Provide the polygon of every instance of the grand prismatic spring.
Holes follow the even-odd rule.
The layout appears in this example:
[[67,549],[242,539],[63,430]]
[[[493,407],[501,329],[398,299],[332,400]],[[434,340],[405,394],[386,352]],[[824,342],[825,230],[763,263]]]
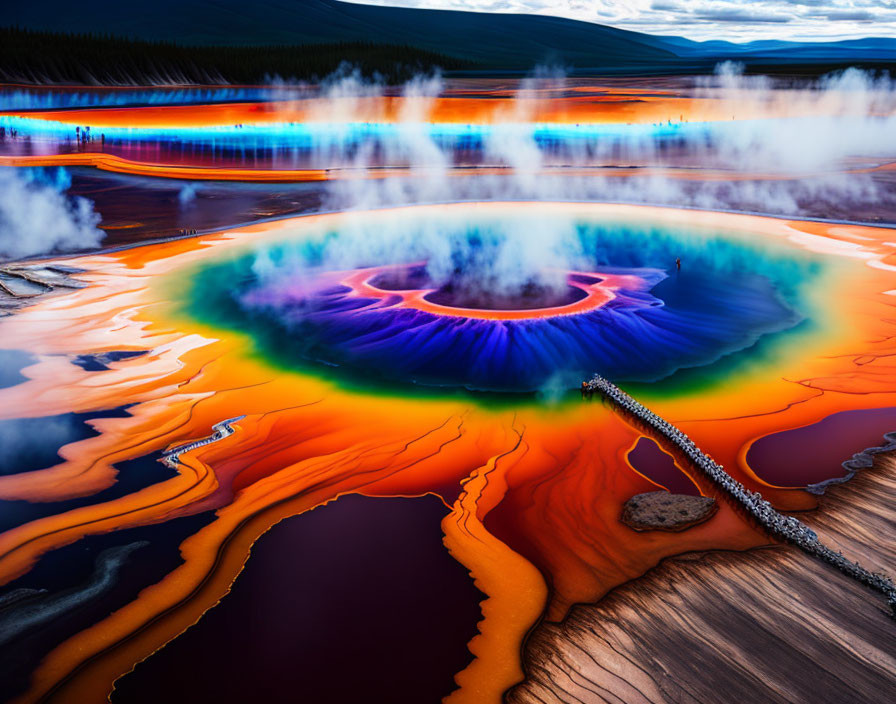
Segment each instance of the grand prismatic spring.
[[0,660],[0,700],[11,702],[626,702],[885,702],[896,689],[896,628],[887,599],[769,531],[650,423],[581,387],[598,373],[685,435],[738,483],[804,523],[825,545],[884,579],[896,571],[894,435],[896,419],[896,91],[890,80],[852,69],[809,82],[752,78],[725,64],[713,76],[591,79],[541,71],[526,79],[424,75],[391,87],[345,68],[319,84],[91,89],[7,86],[0,89]]

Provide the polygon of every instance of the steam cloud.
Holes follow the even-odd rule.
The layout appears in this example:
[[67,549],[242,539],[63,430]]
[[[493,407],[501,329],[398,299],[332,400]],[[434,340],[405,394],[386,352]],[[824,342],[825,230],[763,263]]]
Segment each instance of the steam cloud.
[[0,168],[0,258],[14,259],[52,252],[81,250],[98,246],[105,233],[96,227],[101,218],[94,210],[91,201],[80,197],[68,198],[65,193],[71,182],[66,170]]
[[[323,84],[308,119],[316,125],[313,160],[321,167],[371,170],[390,165],[404,165],[410,177],[341,180],[331,183],[325,204],[330,209],[362,209],[393,204],[465,200],[595,200],[758,212],[783,215],[843,218],[850,208],[864,210],[869,205],[896,207],[896,192],[860,169],[896,158],[896,81],[854,69],[800,85],[783,85],[765,76],[743,76],[739,66],[730,62],[719,66],[715,76],[698,80],[691,94],[695,102],[711,104],[720,119],[704,122],[619,126],[604,133],[571,136],[554,142],[540,137],[537,118],[567,87],[561,72],[540,70],[521,84],[515,101],[483,129],[480,165],[510,168],[510,175],[456,177],[448,172],[463,161],[456,144],[433,132],[429,118],[433,101],[446,88],[439,75],[417,77],[403,88],[404,102],[392,133],[379,137],[359,135],[365,124],[383,120],[389,90],[345,68]],[[584,176],[562,175],[561,166],[631,167],[641,172],[626,178],[596,169]],[[675,177],[668,169],[719,169],[719,175],[694,179]],[[284,94],[304,99],[314,93],[308,86],[285,88]]]
[[196,198],[197,190],[197,185],[190,183],[183,186],[178,193],[178,201],[182,209],[183,208],[190,205]]
[[[364,211],[391,205],[472,200],[570,200],[620,202],[848,219],[850,213],[884,207],[896,208],[896,189],[857,168],[896,159],[896,82],[853,69],[812,83],[785,86],[766,77],[745,77],[736,64],[722,64],[714,76],[696,81],[691,99],[709,104],[717,118],[706,122],[617,126],[604,133],[578,134],[573,130],[562,140],[546,140],[537,116],[563,109],[559,98],[568,87],[562,73],[542,69],[521,83],[516,98],[485,127],[473,158],[432,127],[433,102],[446,89],[440,75],[419,76],[404,86],[392,133],[378,134],[363,131],[371,123],[384,123],[391,89],[363,81],[359,74],[344,67],[316,93],[311,87],[283,88],[298,100],[312,96],[313,158],[321,167],[354,169],[376,178],[340,178],[328,183],[324,208],[349,212],[338,239],[329,243],[325,254],[331,267],[348,268],[386,262],[426,261],[431,278],[442,282],[466,267],[473,269],[482,285],[507,292],[529,283],[552,286],[562,285],[557,269],[576,269],[581,261],[573,224],[556,218],[514,224],[512,233],[499,223],[490,223],[485,240],[471,248],[463,223],[402,218],[370,225]],[[509,173],[494,175],[459,175],[455,168],[471,157],[481,166],[503,166]],[[260,260],[259,271],[286,273],[290,263]],[[401,165],[408,174],[382,177],[376,170]],[[566,166],[594,166],[583,176],[563,171]],[[617,166],[632,166],[624,177],[612,173]],[[700,167],[699,178],[684,178],[692,167]]]

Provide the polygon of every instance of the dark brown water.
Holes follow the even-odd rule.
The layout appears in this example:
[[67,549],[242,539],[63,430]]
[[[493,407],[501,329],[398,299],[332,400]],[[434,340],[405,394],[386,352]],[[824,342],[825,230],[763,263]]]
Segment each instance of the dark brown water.
[[699,489],[695,485],[675,464],[672,456],[662,450],[654,440],[646,437],[642,437],[628,455],[628,460],[637,471],[676,494],[700,495]]
[[883,445],[883,434],[896,430],[896,408],[847,411],[834,414],[812,425],[773,434],[756,441],[748,452],[746,458],[751,468],[764,480],[780,486],[802,486],[844,476],[846,472],[840,464],[863,449]]
[[323,188],[317,183],[275,184],[246,184],[234,182],[200,182],[111,174],[93,168],[69,168],[73,182],[67,194],[88,198],[102,217],[99,227],[107,233],[101,246],[111,247],[176,236],[182,229],[204,231],[229,227],[256,220],[315,211],[321,208]]
[[257,541],[245,569],[221,603],[205,615],[200,622],[121,679],[111,700],[117,704],[209,702],[243,704],[249,702],[326,704],[372,702],[422,704],[437,702],[455,688],[453,676],[472,660],[465,644],[475,635],[482,597],[463,567],[449,556],[441,543],[440,521],[448,509],[435,497],[383,499],[349,495],[311,512],[282,521]]

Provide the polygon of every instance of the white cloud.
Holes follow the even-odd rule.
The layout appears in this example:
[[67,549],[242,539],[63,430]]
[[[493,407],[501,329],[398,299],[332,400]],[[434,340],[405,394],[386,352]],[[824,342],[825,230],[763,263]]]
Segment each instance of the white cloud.
[[744,41],[759,39],[818,40],[869,37],[896,37],[896,3],[891,0],[756,0],[748,4],[741,0],[347,0],[363,4],[505,13],[523,13],[561,16],[604,24],[624,29],[656,34],[682,36],[698,40],[721,39]]

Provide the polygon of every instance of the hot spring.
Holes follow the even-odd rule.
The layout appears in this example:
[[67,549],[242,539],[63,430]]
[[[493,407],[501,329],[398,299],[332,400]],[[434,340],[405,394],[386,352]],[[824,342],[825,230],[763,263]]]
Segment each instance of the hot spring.
[[791,247],[751,239],[739,230],[617,214],[611,209],[569,216],[561,204],[529,204],[523,211],[511,205],[459,205],[434,208],[410,208],[322,218],[301,233],[267,241],[226,257],[210,257],[186,273],[182,310],[188,317],[248,335],[259,352],[279,364],[325,375],[345,376],[400,386],[410,384],[495,391],[530,392],[549,386],[571,388],[596,371],[615,380],[654,383],[687,369],[704,368],[710,377],[716,364],[749,359],[755,348],[784,343],[812,327],[811,287],[825,273],[822,259]]

